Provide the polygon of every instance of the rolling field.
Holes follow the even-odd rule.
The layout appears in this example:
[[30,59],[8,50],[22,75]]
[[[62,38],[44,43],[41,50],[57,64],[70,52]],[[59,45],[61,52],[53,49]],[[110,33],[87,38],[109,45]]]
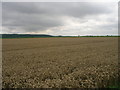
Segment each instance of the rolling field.
[[94,88],[115,87],[117,81],[118,75],[118,38],[116,37],[90,37],[68,38],[64,38],[60,37],[62,38],[33,38],[11,39],[3,39],[2,48],[2,73],[3,79],[2,84],[3,88]]

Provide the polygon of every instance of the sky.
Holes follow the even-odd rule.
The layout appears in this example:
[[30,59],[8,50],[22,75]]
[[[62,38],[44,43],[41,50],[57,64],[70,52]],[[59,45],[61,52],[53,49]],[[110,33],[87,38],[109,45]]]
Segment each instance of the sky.
[[11,34],[40,34],[59,35],[67,36],[86,35],[117,35],[118,33],[118,3],[114,2],[2,2],[2,32],[0,33]]

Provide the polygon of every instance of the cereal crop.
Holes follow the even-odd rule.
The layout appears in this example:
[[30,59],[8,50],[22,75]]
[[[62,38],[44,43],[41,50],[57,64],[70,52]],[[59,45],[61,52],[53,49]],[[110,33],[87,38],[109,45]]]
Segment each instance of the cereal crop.
[[2,42],[2,75],[3,79],[2,80],[2,84],[3,88],[101,88],[115,86],[117,82],[118,74],[118,37],[76,37],[72,38],[68,37],[65,38],[59,37],[57,38],[32,38],[10,39],[3,39]]

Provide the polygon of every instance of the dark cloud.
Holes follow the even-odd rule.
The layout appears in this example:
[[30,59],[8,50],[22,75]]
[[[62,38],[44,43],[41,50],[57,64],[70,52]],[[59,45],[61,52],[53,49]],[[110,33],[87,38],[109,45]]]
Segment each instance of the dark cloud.
[[56,2],[57,3],[53,2],[55,3],[49,2],[51,3],[45,2],[46,3],[40,2],[36,3],[32,2],[10,2],[12,3],[5,2],[7,3],[3,3],[3,9],[7,10],[8,11],[26,14],[50,14],[54,15],[52,14],[61,15],[61,14],[65,15],[76,16],[74,17],[78,16],[78,17],[87,15],[94,14],[108,13],[110,12],[109,5],[106,5],[109,3],[105,3],[101,5],[100,3],[80,2],[77,3],[73,2],[58,2],[60,3]]
[[[83,20],[87,17],[94,16],[98,16],[103,14],[107,14],[108,15],[112,13],[113,12],[110,6],[112,4],[106,3],[99,3],[81,2],[77,3],[69,2],[57,2],[59,3],[51,2],[44,2],[46,3],[40,2],[4,2],[2,5],[2,17],[3,21],[2,23],[3,27],[7,28],[7,31],[10,30],[13,32],[13,30],[20,30],[22,30],[18,32],[31,32],[45,31],[49,29],[57,27],[61,27],[67,24],[65,23],[68,19],[69,18],[77,18],[80,20],[76,21],[81,23],[83,21],[84,21],[83,23],[89,21],[87,20]],[[106,28],[105,25],[104,27]],[[17,32],[19,31],[15,31]],[[74,23],[74,20],[73,21]],[[58,31],[59,33],[59,30]]]

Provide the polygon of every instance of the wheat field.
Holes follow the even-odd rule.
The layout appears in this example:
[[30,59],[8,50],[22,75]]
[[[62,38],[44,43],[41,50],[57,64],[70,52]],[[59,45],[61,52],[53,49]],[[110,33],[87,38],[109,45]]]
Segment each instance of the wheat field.
[[86,37],[72,38],[68,37],[64,38],[60,37],[58,38],[32,38],[10,39],[3,39],[2,42],[2,87],[5,88],[101,88],[114,86],[116,84],[118,76],[118,38],[116,37]]

